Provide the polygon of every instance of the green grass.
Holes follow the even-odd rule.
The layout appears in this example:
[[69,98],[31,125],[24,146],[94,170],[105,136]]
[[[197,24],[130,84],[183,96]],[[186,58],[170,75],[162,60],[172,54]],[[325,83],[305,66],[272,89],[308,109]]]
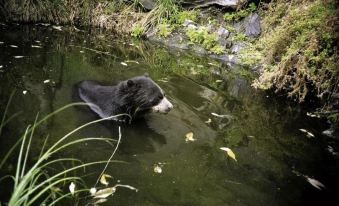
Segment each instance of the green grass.
[[[47,137],[41,150],[37,160],[28,167],[27,163],[29,158],[32,140],[36,129],[55,115],[66,110],[71,107],[78,106],[89,105],[82,103],[74,103],[65,106],[39,120],[39,115],[37,115],[33,124],[28,126],[22,136],[3,158],[0,164],[0,170],[4,167],[8,157],[12,156],[16,148],[20,145],[17,163],[15,173],[4,177],[0,177],[0,182],[5,178],[11,178],[13,181],[13,190],[10,198],[8,201],[8,206],[19,206],[42,205],[42,204],[53,205],[67,198],[75,198],[80,193],[88,194],[89,189],[80,186],[82,181],[80,177],[70,174],[75,171],[93,165],[107,163],[102,173],[103,173],[110,162],[117,148],[120,141],[121,135],[119,129],[119,140],[112,155],[108,160],[84,163],[77,159],[61,157],[61,158],[56,157],[58,153],[71,146],[90,141],[99,141],[110,142],[114,139],[106,138],[84,138],[67,141],[70,137],[72,135],[84,128],[102,121],[111,119],[112,117],[105,118],[89,122],[76,128],[63,136],[56,142],[52,144],[49,148],[46,148]],[[46,171],[54,165],[69,162],[78,162],[79,164],[53,174],[48,174]],[[76,182],[77,188],[73,194],[69,191],[65,192],[60,190],[64,185],[68,185],[72,182]],[[1,130],[10,120],[5,121],[10,101],[12,100],[13,94],[12,94],[5,109],[0,128],[0,136],[1,134]]]
[[190,27],[186,29],[186,34],[190,41],[194,43],[200,44],[202,46],[207,50],[213,53],[220,54],[224,52],[224,50],[220,44],[218,42],[218,35],[215,33],[210,33],[206,27],[192,28]]
[[233,21],[237,21],[247,16],[251,13],[255,11],[257,9],[255,4],[254,3],[250,3],[247,8],[242,9],[238,11],[233,12],[225,13],[223,17],[224,17],[224,20],[228,22]]

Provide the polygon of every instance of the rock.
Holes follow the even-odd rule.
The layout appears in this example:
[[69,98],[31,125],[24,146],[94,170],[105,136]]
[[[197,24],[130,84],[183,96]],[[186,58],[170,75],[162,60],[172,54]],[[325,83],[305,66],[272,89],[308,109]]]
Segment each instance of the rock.
[[189,24],[188,27],[189,28],[195,28],[193,29],[197,28],[197,26],[193,24]]
[[152,10],[155,6],[156,4],[156,0],[139,0],[139,2],[142,6],[144,8],[148,10]]
[[188,26],[192,25],[196,26],[196,23],[191,20],[187,19],[186,19],[182,25],[185,27],[190,27]]
[[259,36],[261,32],[260,17],[257,13],[251,13],[250,15],[245,18],[241,21],[235,24],[234,27],[238,32],[244,32],[247,37],[254,38]]
[[228,30],[222,27],[220,27],[217,31],[218,37],[223,39],[227,39],[229,37],[230,33]]
[[195,8],[206,7],[212,5],[217,5],[221,6],[235,9],[247,2],[248,1],[240,0],[183,0],[181,3],[190,7],[197,7]]
[[231,48],[232,49],[230,49],[232,53],[238,53],[239,51],[240,50],[246,46],[244,42],[235,42]]

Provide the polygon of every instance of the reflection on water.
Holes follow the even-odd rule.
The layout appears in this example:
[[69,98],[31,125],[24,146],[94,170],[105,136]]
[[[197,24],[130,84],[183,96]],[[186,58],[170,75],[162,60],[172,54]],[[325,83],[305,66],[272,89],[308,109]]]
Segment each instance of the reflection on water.
[[[119,189],[106,205],[269,205],[302,205],[318,203],[322,205],[331,200],[338,183],[338,156],[327,151],[328,146],[338,149],[338,140],[325,138],[320,132],[328,126],[317,119],[307,117],[304,110],[294,105],[278,101],[258,91],[252,89],[248,80],[237,73],[245,68],[231,68],[226,64],[209,59],[162,47],[146,42],[134,42],[129,39],[117,39],[106,34],[101,34],[72,31],[72,28],[66,28],[62,31],[53,31],[48,27],[34,26],[2,26],[0,34],[0,75],[1,81],[0,100],[2,110],[11,91],[16,87],[16,95],[10,109],[11,114],[21,112],[19,117],[4,128],[4,132],[0,140],[0,155],[2,156],[17,139],[27,125],[32,122],[38,112],[42,116],[73,101],[74,97],[74,85],[81,80],[96,80],[108,84],[146,73],[161,86],[175,107],[168,115],[149,114],[130,125],[122,125],[122,141],[115,159],[126,161],[126,164],[111,164],[106,172],[114,177],[112,182],[131,185],[139,189],[137,193],[127,189]],[[47,134],[50,142],[56,141],[64,134],[82,124],[97,118],[87,107],[76,107],[59,114],[37,131],[34,143],[33,154],[37,155]],[[111,154],[113,147],[106,144],[90,142],[66,151],[62,155],[79,158],[85,161],[106,160]],[[117,125],[113,122],[105,122],[86,128],[72,138],[93,137],[118,137]],[[101,171],[102,166],[87,169],[85,180],[89,187],[93,184]],[[304,174],[319,180],[328,188],[321,192],[310,185],[304,178],[296,174]],[[228,159],[219,147],[230,147],[236,155],[238,163]],[[185,143],[185,135],[192,131],[197,141]],[[1,175],[13,171],[16,159],[12,157],[12,162]],[[298,129],[305,128],[317,137],[310,139]],[[154,173],[153,166],[159,163],[163,165],[161,174]],[[4,199],[9,193],[2,189],[0,196]],[[37,157],[31,156],[32,161]]]

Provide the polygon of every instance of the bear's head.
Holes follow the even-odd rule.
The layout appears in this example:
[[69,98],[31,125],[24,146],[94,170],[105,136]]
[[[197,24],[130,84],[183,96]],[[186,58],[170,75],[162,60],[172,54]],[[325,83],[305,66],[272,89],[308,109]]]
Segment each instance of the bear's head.
[[122,82],[119,84],[122,84],[122,88],[119,92],[122,98],[126,101],[129,106],[133,107],[134,113],[148,111],[150,110],[154,112],[164,113],[168,113],[173,107],[173,106],[165,96],[164,92],[152,79],[148,77],[148,74],[143,76],[138,76]]

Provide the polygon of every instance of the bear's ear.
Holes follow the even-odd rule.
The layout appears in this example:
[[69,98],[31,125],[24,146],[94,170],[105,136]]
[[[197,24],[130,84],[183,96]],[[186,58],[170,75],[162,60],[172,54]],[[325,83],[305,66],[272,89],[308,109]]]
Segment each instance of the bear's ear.
[[134,84],[133,80],[127,80],[127,85],[128,87],[132,87],[135,83]]
[[145,73],[144,74],[145,77],[149,77],[149,75],[147,72]]

